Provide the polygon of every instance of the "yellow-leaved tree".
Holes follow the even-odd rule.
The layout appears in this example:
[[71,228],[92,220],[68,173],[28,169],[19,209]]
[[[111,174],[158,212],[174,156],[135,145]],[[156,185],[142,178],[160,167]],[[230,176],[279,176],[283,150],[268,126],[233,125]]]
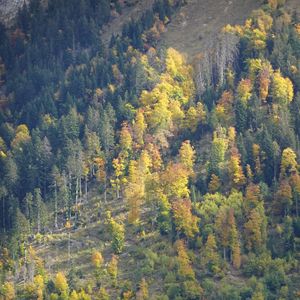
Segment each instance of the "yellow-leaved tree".
[[294,95],[294,91],[293,84],[289,78],[284,78],[281,73],[279,69],[278,71],[274,72],[272,80],[271,89],[272,87],[272,96],[274,103],[285,105],[289,104],[293,99]]
[[172,208],[174,221],[176,228],[177,231],[182,233],[188,238],[192,239],[199,231],[198,225],[199,219],[198,217],[192,214],[192,204],[190,200],[188,199],[185,199],[181,200],[177,200],[172,204]]

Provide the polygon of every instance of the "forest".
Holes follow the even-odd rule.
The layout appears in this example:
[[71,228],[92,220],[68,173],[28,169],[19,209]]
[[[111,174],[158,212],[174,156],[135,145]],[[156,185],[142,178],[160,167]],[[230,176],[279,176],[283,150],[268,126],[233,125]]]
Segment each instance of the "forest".
[[180,0],[156,0],[152,8],[136,19],[128,20],[120,33],[112,36],[108,46],[101,41],[103,29],[134,2],[115,0],[47,0],[32,0],[20,9],[12,28],[0,23],[0,299],[100,300],[119,299],[195,300],[199,299],[250,300],[300,299],[300,124],[300,15],[287,11],[285,0],[266,0],[242,25],[230,24],[223,27],[212,48],[204,51],[192,61],[175,49],[162,47],[160,43],[173,17],[188,1]]

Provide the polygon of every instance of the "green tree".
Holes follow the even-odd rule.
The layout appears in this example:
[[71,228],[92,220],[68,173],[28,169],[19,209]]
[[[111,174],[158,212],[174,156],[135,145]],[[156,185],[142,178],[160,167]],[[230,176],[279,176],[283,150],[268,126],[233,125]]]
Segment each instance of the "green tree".
[[113,249],[116,254],[120,254],[122,251],[124,246],[125,234],[125,230],[124,225],[117,222],[113,219],[110,212],[108,210],[106,217],[106,222],[108,226],[109,233],[111,234],[112,241],[112,245]]

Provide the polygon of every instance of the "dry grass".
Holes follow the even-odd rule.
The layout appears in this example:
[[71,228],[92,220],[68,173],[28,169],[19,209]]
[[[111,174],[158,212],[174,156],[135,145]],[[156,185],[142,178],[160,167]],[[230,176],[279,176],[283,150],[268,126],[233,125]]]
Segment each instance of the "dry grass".
[[210,47],[223,26],[229,23],[232,24],[238,24],[244,22],[253,9],[257,9],[260,5],[262,1],[254,0],[234,0],[230,1],[226,0],[188,0],[186,5],[180,9],[167,28],[166,32],[162,37],[162,44],[167,47],[172,47],[186,54],[190,60],[195,56],[209,47]]

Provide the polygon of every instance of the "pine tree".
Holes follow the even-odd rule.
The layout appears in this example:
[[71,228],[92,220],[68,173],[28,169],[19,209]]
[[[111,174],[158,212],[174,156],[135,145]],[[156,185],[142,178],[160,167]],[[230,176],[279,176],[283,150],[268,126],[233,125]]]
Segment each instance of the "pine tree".
[[109,233],[111,234],[112,242],[112,247],[114,251],[116,254],[120,254],[122,251],[124,246],[125,232],[124,225],[116,222],[111,216],[111,213],[107,211],[106,222],[108,226]]

